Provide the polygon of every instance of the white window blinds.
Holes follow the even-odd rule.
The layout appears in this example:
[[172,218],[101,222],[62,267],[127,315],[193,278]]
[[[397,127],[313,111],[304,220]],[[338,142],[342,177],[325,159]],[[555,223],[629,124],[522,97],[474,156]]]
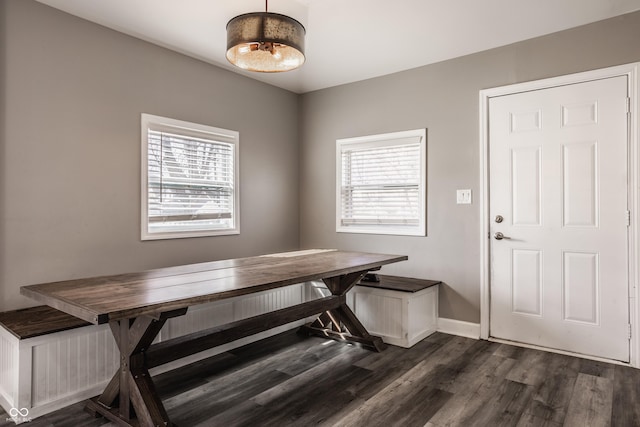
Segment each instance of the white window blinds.
[[424,235],[425,207],[425,130],[419,130],[366,137],[338,140],[338,198],[337,231],[386,234]]
[[146,197],[143,215],[143,239],[183,237],[237,233],[237,133],[220,129],[153,116],[143,114],[143,141],[146,148],[143,153],[146,158],[146,177],[143,187]]

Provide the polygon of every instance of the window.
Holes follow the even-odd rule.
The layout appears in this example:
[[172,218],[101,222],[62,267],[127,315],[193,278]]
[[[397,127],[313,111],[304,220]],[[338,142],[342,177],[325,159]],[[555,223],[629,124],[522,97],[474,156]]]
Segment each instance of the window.
[[426,129],[337,140],[337,231],[342,232],[425,236],[426,232]]
[[238,132],[146,114],[141,115],[142,134],[142,240],[239,234],[238,156],[239,136]]

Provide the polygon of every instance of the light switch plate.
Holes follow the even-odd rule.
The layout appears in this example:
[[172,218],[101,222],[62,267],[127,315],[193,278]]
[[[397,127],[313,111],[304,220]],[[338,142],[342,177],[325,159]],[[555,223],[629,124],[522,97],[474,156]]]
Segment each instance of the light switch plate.
[[471,204],[472,202],[472,196],[471,189],[459,189],[461,190],[457,190],[457,204]]

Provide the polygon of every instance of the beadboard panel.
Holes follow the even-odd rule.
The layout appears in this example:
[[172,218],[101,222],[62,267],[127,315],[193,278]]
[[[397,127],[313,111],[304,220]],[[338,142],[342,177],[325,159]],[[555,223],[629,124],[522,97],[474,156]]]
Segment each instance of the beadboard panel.
[[8,334],[5,330],[0,328],[0,395],[1,403],[13,406],[16,398],[15,393],[17,389],[17,379],[18,377],[16,368],[18,365],[18,347],[17,343],[12,335]]
[[371,334],[378,335],[390,338],[403,339],[403,300],[402,298],[368,292],[354,292],[354,298],[353,309],[360,320]]
[[291,286],[249,295],[235,301],[234,313],[235,315],[235,320],[239,320],[250,317],[259,315],[268,312],[292,306],[303,302],[304,295],[303,284],[299,284]]
[[413,341],[417,342],[429,334],[437,331],[438,297],[437,289],[427,289],[426,292],[419,293],[412,298],[408,300],[408,321],[409,337],[423,337]]
[[193,307],[189,309],[186,315],[169,319],[156,340],[160,341],[165,340],[181,336],[198,331],[228,323],[234,320],[234,302],[225,300]]
[[32,406],[40,406],[76,393],[80,390],[88,389],[97,383],[101,383],[110,380],[119,365],[119,354],[114,340],[108,328],[87,327],[83,334],[75,334],[49,342],[36,345],[32,347]]

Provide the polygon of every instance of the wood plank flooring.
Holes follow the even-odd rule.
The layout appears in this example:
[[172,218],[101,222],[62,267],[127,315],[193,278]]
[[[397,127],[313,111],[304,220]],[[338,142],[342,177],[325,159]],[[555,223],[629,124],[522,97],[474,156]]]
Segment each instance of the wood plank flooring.
[[[181,427],[214,426],[404,426],[432,427],[453,426],[640,426],[640,370],[501,344],[436,333],[409,349],[391,346],[382,353],[373,353],[359,347],[313,337],[302,337],[291,331],[193,364],[182,369],[157,376],[156,383],[170,418]],[[26,425],[30,427],[109,426],[105,420],[92,418],[79,403],[39,418]],[[13,425],[0,410],[0,427]]]

